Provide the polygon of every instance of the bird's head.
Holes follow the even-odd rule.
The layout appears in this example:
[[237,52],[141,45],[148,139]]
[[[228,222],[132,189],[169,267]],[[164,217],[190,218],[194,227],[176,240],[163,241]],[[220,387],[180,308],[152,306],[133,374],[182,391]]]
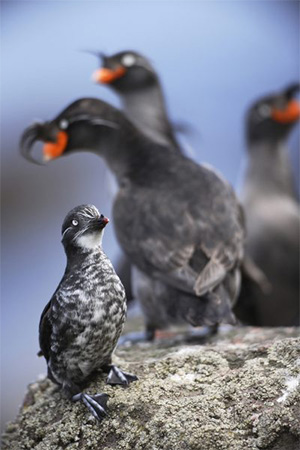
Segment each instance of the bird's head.
[[75,248],[79,248],[80,250],[87,251],[95,249],[101,245],[103,235],[103,231],[109,220],[109,219],[102,215],[94,205],[90,205],[81,205],[74,208],[69,212],[64,220],[62,227],[62,243],[66,249]]
[[101,68],[97,69],[93,74],[93,80],[97,83],[109,84],[118,91],[123,92],[127,92],[132,90],[136,91],[137,89],[146,87],[156,82],[157,77],[155,72],[148,60],[140,54],[134,51],[123,51],[110,56],[107,56],[102,53],[95,53],[101,59]]
[[106,103],[96,99],[89,98],[85,98],[76,101],[71,104],[55,118],[50,121],[34,123],[25,130],[21,138],[21,153],[26,159],[39,164],[38,162],[32,155],[33,146],[36,141],[41,141],[44,143],[43,150],[43,156],[44,162],[57,158],[73,151],[85,150],[90,151],[97,151],[106,140],[114,132],[120,127],[121,116],[119,111]]
[[275,94],[264,97],[254,103],[248,112],[246,121],[247,137],[250,142],[263,141],[280,141],[286,138],[288,134],[300,118],[300,102],[294,98],[299,91],[300,87],[299,83],[295,83],[290,85],[283,90]]

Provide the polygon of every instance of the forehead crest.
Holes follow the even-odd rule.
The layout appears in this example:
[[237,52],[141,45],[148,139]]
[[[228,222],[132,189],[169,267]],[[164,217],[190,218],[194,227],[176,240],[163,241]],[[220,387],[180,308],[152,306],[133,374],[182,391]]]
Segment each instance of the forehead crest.
[[100,217],[100,214],[97,208],[93,205],[88,205],[84,207],[77,212],[78,215],[87,218],[91,218],[89,219]]

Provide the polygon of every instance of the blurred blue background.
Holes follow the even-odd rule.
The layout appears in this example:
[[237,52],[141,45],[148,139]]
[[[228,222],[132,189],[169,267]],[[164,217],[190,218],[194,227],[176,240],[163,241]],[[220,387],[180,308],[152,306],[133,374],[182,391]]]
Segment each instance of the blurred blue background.
[[[194,149],[193,157],[199,161],[205,161],[216,167],[236,186],[240,183],[245,151],[243,125],[245,112],[250,103],[262,95],[281,88],[290,82],[299,79],[299,1],[293,1],[97,1],[2,1],[2,128],[1,139],[2,161],[2,352],[2,425],[14,417],[22,400],[26,384],[46,372],[45,360],[36,356],[38,349],[38,323],[42,309],[50,298],[64,271],[65,259],[60,240],[60,227],[65,214],[73,207],[81,203],[95,203],[107,217],[111,214],[112,191],[111,180],[102,161],[93,154],[78,154],[55,161],[46,167],[35,166],[22,159],[19,153],[19,138],[25,127],[35,119],[50,119],[76,98],[87,96],[98,97],[119,106],[118,98],[106,87],[91,83],[91,75],[98,63],[97,59],[79,50],[101,50],[109,54],[119,50],[134,49],[149,57],[161,77],[172,120],[189,122],[197,132],[187,138]],[[108,226],[104,241],[104,248],[111,259],[117,261],[118,249],[113,232],[113,226]],[[298,151],[299,131],[298,126],[290,140],[289,145],[296,177],[298,177],[299,157]]]

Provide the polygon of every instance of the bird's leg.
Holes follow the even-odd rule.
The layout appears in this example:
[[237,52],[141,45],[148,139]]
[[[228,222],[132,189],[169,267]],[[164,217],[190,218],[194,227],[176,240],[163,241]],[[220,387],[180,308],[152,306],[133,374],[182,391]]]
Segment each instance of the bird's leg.
[[123,385],[127,386],[128,385],[132,382],[138,380],[137,376],[121,371],[118,367],[114,365],[110,365],[103,369],[105,370],[109,370],[108,376],[107,379],[107,384],[114,385]]
[[187,343],[196,343],[200,344],[201,343],[203,344],[207,342],[211,337],[216,335],[218,332],[219,328],[219,324],[215,324],[215,325],[204,326],[195,328],[188,333],[185,339]]
[[147,325],[145,331],[141,332],[134,332],[128,333],[120,337],[119,342],[118,340],[118,345],[123,345],[128,342],[131,343],[147,342],[151,342],[154,340],[155,336],[155,328],[148,326]]
[[96,419],[96,420],[101,421],[107,414],[107,402],[109,397],[106,393],[91,395],[84,393],[79,393],[72,396],[72,401],[74,402],[78,401],[82,401]]
[[92,395],[80,392],[81,389],[80,386],[74,383],[70,380],[65,380],[62,386],[63,391],[73,402],[82,401],[83,403],[97,420],[100,421],[107,415],[107,402],[109,397],[107,394],[103,393]]
[[147,325],[146,327],[145,334],[145,340],[149,342],[152,342],[154,340],[155,336],[155,331],[157,330],[151,326]]

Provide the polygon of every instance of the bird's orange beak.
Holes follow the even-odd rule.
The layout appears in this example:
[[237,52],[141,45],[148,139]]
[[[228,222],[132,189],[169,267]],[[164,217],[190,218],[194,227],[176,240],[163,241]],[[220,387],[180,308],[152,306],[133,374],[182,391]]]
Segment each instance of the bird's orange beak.
[[125,68],[121,66],[120,66],[115,69],[114,70],[106,68],[102,68],[95,71],[92,76],[93,80],[97,83],[103,83],[108,84],[119,78],[121,78],[126,72]]
[[300,117],[300,104],[298,101],[294,100],[290,100],[285,109],[281,110],[281,109],[274,108],[272,111],[272,118],[276,121],[282,123],[291,123],[299,119]]
[[56,142],[45,142],[43,149],[43,157],[44,161],[48,161],[56,158],[60,156],[64,151],[67,145],[68,139],[68,134],[64,131],[60,131],[57,133],[57,137]]

